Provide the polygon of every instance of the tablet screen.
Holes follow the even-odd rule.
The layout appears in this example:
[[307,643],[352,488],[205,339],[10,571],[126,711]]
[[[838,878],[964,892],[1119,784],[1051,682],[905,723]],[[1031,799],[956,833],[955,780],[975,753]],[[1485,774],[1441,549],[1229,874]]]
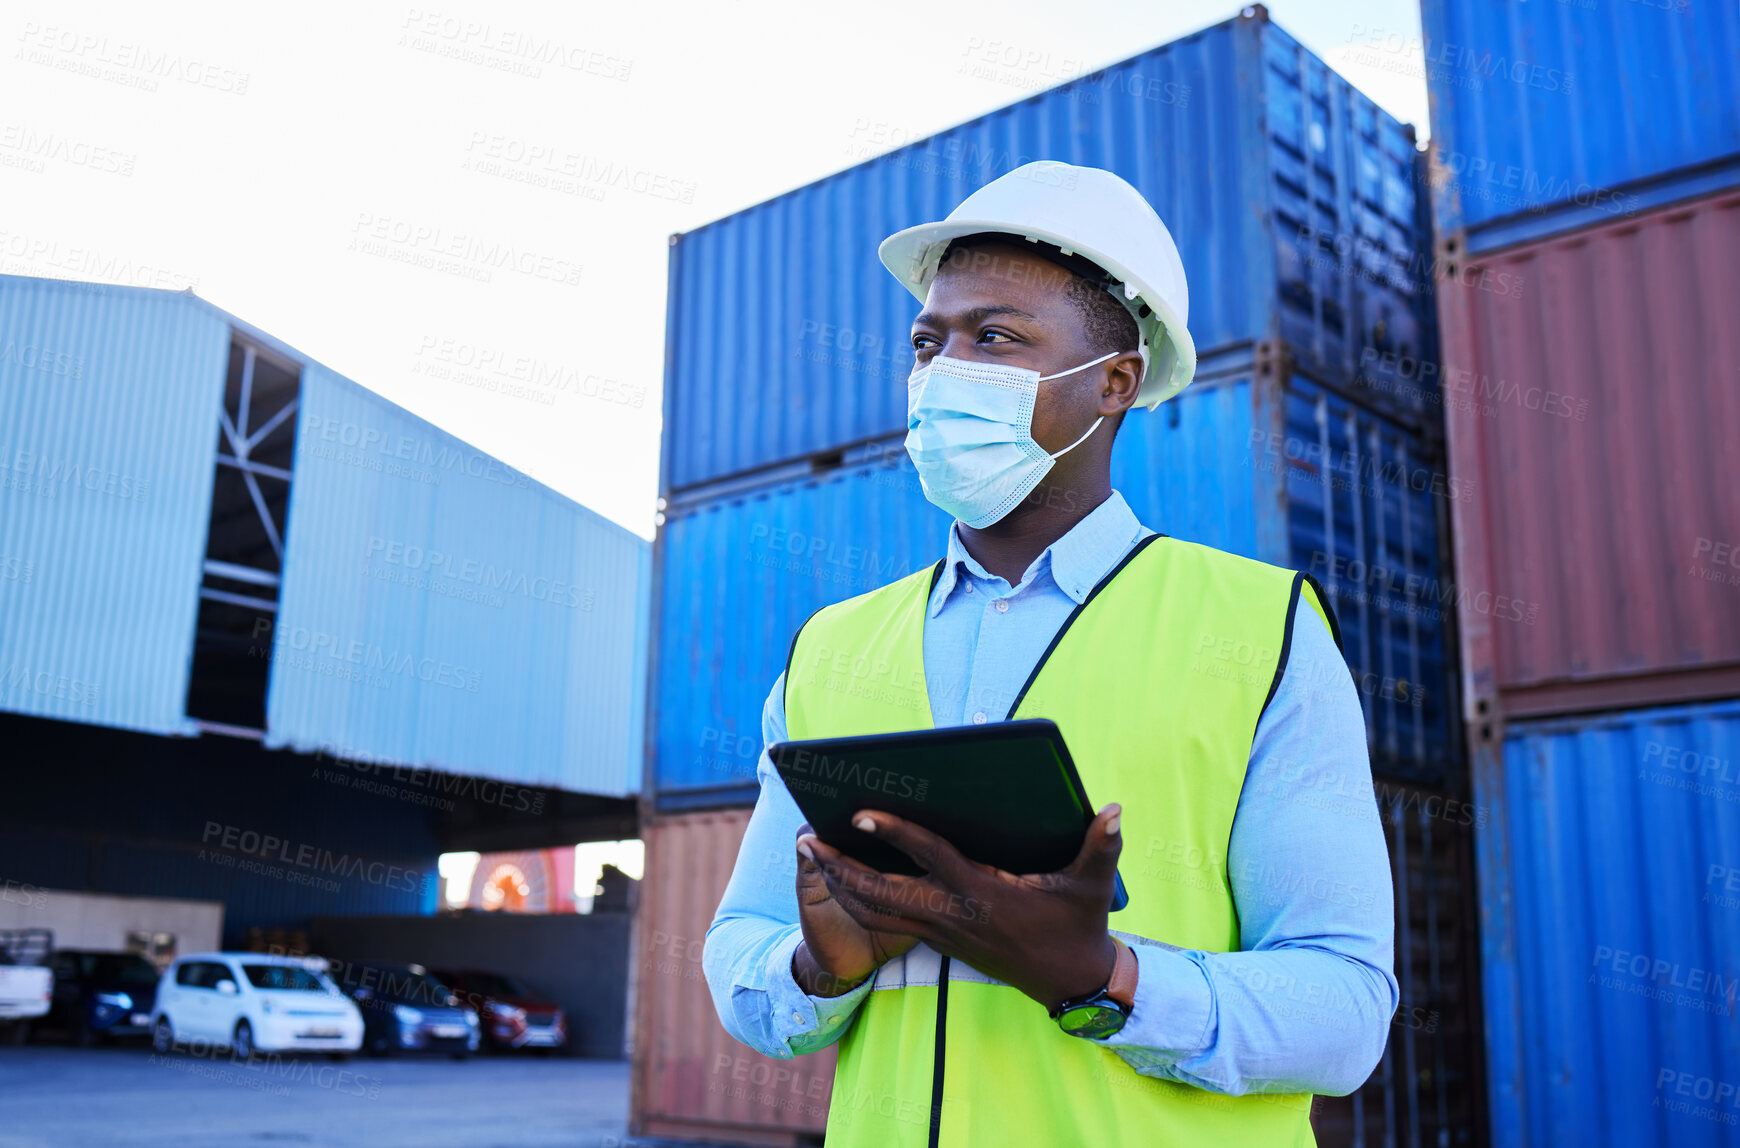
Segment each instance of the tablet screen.
[[[769,756],[798,807],[821,840],[869,866],[888,873],[914,875],[923,872],[904,852],[851,826],[853,814],[871,808],[908,819],[947,839],[966,857],[1017,874],[1052,872],[1067,867],[1076,857],[1094,813],[1059,730],[1049,719],[1027,720],[844,738],[778,742],[768,748]],[[1120,878],[1116,908],[1124,901]]]

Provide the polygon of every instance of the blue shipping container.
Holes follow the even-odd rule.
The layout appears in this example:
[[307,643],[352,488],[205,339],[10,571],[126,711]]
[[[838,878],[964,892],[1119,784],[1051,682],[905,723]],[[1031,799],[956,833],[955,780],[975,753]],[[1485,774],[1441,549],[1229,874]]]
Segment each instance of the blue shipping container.
[[1424,60],[1432,107],[1434,210],[1440,237],[1466,230],[1468,251],[1478,253],[1629,215],[1740,183],[1740,4],[1702,0],[1502,4],[1485,0],[1423,0]]
[[[1130,413],[1114,447],[1112,481],[1145,524],[1170,535],[1314,573],[1331,593],[1366,712],[1375,766],[1388,773],[1441,781],[1450,760],[1450,678],[1445,668],[1447,606],[1438,588],[1442,478],[1422,461],[1417,439],[1402,427],[1355,407],[1301,374],[1279,386],[1274,363],[1247,363],[1217,380],[1200,382],[1160,409]],[[798,625],[815,609],[894,580],[942,556],[950,519],[927,502],[900,439],[873,443],[824,475],[784,474],[772,484],[710,492],[671,503],[659,540],[654,724],[655,784],[666,807],[726,804],[752,798],[762,709]]]
[[1390,118],[1255,9],[1242,16],[1066,84],[672,239],[661,491],[670,492],[904,430],[910,323],[919,305],[879,263],[880,240],[900,228],[943,217],[973,190],[1026,162],[1047,158],[1110,169],[1135,185],[1159,211],[1179,245],[1193,293],[1188,326],[1203,353],[1282,337],[1305,364],[1345,381],[1374,353],[1420,354],[1422,255],[1430,245],[1416,223],[1413,130]]
[[1482,748],[1474,757],[1485,1004],[1494,1144],[1514,1148],[1554,1145],[1733,1145],[1740,1137],[1740,892],[1740,700],[1511,725],[1498,752]]

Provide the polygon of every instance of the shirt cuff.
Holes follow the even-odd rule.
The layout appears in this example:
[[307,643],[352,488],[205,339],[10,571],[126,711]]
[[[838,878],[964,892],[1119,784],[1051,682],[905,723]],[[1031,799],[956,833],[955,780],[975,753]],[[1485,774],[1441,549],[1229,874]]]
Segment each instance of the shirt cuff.
[[791,971],[793,955],[803,938],[801,927],[793,927],[791,933],[770,950],[765,971],[765,981],[774,1033],[798,1055],[831,1042],[840,1035],[864,998],[871,990],[876,977],[874,973],[857,987],[837,997],[809,996],[796,982]]
[[1138,961],[1138,978],[1132,1011],[1123,1028],[1100,1043],[1115,1049],[1131,1066],[1139,1069],[1172,1064],[1198,1055],[1208,1048],[1214,1011],[1212,991],[1204,968],[1186,951],[1160,945],[1128,941]]

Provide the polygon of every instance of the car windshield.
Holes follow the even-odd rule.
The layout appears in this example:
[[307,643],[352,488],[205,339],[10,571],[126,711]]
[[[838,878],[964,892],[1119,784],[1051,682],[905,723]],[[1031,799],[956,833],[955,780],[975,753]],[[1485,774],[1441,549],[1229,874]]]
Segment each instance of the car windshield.
[[351,989],[366,988],[384,999],[436,1007],[446,1007],[454,994],[452,989],[430,976],[404,967],[376,967],[367,969],[347,982],[346,987]]
[[506,976],[490,973],[467,973],[466,984],[470,990],[490,997],[513,998],[522,998],[531,996],[524,986]]
[[79,959],[82,974],[86,979],[106,983],[140,986],[155,986],[159,979],[158,971],[149,961],[136,954],[98,954],[82,954]]
[[244,964],[242,968],[250,984],[259,989],[326,992],[326,986],[309,970],[296,966],[272,964]]

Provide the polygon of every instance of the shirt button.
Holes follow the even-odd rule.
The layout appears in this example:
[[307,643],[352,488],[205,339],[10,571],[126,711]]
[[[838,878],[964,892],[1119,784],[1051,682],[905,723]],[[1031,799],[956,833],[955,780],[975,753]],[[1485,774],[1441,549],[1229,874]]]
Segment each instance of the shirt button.
[[802,1024],[802,1016],[800,1012],[794,1010],[792,1014],[792,1021],[795,1023]]
[[831,1016],[827,1022],[830,1027],[838,1024],[841,1019],[837,1016]]
[[973,584],[970,581],[965,583],[965,593],[971,594],[975,592]]
[[974,713],[972,720],[976,724],[985,724],[987,720],[987,716],[982,710]]
[[995,602],[995,608],[1000,613],[1007,613],[1009,606],[1007,599],[997,599]]

